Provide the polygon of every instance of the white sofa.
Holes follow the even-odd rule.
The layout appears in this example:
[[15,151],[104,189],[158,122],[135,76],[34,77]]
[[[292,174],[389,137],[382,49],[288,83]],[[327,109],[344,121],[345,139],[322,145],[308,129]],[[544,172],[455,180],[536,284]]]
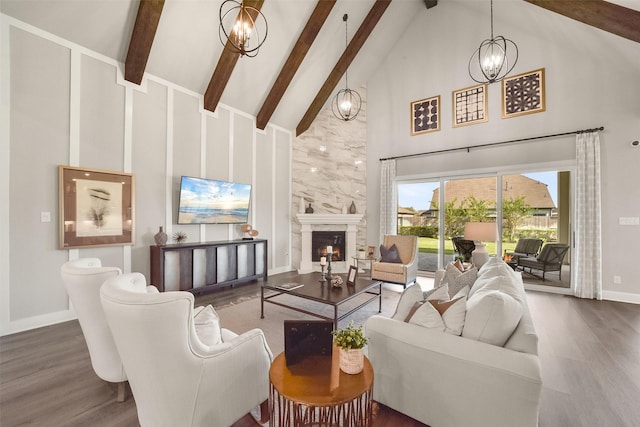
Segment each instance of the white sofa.
[[[499,259],[490,261],[481,268],[466,301],[466,316],[462,336],[458,336],[406,322],[399,318],[387,318],[376,314],[366,321],[365,328],[369,342],[367,351],[375,372],[373,399],[432,427],[455,426],[485,426],[498,427],[537,426],[542,383],[537,348],[537,337],[527,304],[521,276]],[[503,321],[513,325],[504,346],[487,343],[495,339],[490,330],[505,334],[500,323],[502,301],[516,301],[515,307],[520,314],[519,321]]]

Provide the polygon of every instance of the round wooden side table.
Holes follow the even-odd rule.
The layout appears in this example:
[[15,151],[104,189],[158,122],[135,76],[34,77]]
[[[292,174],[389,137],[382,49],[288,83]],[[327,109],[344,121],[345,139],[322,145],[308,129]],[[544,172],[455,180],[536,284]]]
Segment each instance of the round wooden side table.
[[294,365],[287,366],[284,353],[280,353],[270,365],[270,394],[269,401],[270,421],[272,426],[312,426],[316,427],[341,426],[361,426],[368,427],[372,425],[372,405],[373,371],[370,361],[365,356],[363,372],[356,375],[347,374],[339,370],[337,350],[334,349],[334,356],[309,356]]

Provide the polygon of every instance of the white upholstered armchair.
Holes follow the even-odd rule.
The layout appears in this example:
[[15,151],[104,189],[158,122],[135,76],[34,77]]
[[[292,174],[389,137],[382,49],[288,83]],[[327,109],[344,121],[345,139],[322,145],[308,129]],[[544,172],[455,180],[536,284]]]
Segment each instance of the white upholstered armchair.
[[382,259],[372,263],[371,272],[371,276],[372,280],[379,280],[384,282],[402,284],[406,289],[406,285],[415,282],[417,278],[418,260],[418,238],[414,236],[385,235],[384,238],[383,246],[388,249],[395,245],[397,252],[399,262],[386,262]]
[[146,279],[141,273],[131,273],[112,278],[101,287],[102,304],[117,347],[127,371],[130,385],[136,402],[139,421],[142,426],[229,426],[259,405],[267,401],[269,392],[269,371],[272,355],[261,330],[254,329],[239,335],[225,329],[220,329],[222,343],[207,346],[196,331],[194,316],[194,296],[190,293],[181,291],[152,294],[145,293]]
[[89,352],[93,369],[100,378],[108,382],[118,383],[117,401],[123,401],[125,397],[125,384],[127,377],[105,318],[100,299],[100,288],[106,279],[122,274],[118,267],[103,267],[99,258],[82,258],[77,260],[67,262],[61,268],[61,275],[65,287],[76,312]]

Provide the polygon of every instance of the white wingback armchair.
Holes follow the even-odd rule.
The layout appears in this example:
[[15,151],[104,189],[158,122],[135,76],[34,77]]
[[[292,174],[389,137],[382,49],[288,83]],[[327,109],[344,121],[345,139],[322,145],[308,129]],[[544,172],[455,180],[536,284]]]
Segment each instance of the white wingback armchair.
[[385,235],[384,238],[383,246],[388,249],[395,245],[396,247],[400,262],[383,262],[382,259],[372,263],[371,274],[371,279],[391,283],[402,284],[405,289],[408,284],[415,283],[417,279],[418,261],[418,238],[415,236],[393,235]]
[[267,400],[269,393],[269,371],[272,355],[261,330],[254,329],[240,335],[221,328],[222,343],[209,346],[205,345],[197,335],[193,317],[194,298],[191,293],[181,291],[152,294],[145,293],[146,279],[141,273],[131,273],[108,279],[101,289],[102,304],[117,347],[125,367],[136,403],[139,421],[142,426],[225,426],[230,425]]
[[118,383],[117,401],[123,401],[125,396],[125,384],[127,377],[104,315],[100,299],[100,288],[106,279],[121,275],[121,270],[116,267],[102,267],[100,258],[82,258],[77,260],[67,262],[61,268],[61,274],[64,285],[76,312],[89,352],[93,369],[100,378],[108,382]]

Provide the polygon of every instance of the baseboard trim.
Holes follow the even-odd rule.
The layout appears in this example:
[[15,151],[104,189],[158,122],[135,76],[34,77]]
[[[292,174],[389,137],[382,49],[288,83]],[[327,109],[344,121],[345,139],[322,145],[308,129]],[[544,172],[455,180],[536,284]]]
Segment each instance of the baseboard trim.
[[42,327],[73,320],[77,318],[74,310],[66,310],[44,315],[36,316],[10,322],[7,326],[0,331],[0,336],[4,336],[26,331]]
[[603,299],[611,301],[621,302],[628,303],[636,304],[640,304],[640,294],[633,293],[604,290],[603,293]]

